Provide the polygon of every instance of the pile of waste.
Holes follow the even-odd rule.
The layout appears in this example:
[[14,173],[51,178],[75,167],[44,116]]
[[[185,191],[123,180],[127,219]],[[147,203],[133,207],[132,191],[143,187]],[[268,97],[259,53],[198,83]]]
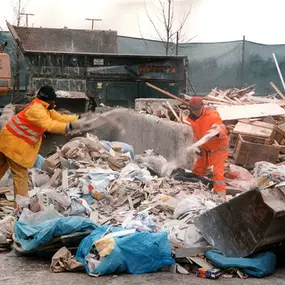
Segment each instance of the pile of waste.
[[[97,249],[101,258],[108,256],[112,248],[123,246],[113,237],[125,238],[127,244],[133,242],[139,245],[137,258],[142,259],[142,255],[145,249],[154,250],[154,255],[149,254],[145,262],[150,262],[154,265],[140,271],[135,268],[129,269],[137,263],[130,259],[122,272],[137,273],[152,272],[166,265],[173,264],[172,248],[187,246],[189,239],[188,227],[194,222],[195,217],[221,203],[220,197],[211,194],[211,181],[205,178],[197,177],[181,169],[176,170],[172,176],[165,177],[161,176],[164,158],[149,151],[135,157],[132,146],[118,142],[99,141],[96,136],[87,133],[86,137],[73,138],[54,154],[47,158],[38,157],[34,168],[29,170],[29,197],[16,196],[17,209],[14,211],[11,174],[8,173],[2,182],[5,183],[5,198],[0,200],[1,218],[0,243],[3,249],[8,249],[13,241],[13,249],[21,253],[45,253],[55,252],[63,246],[72,241],[74,247],[79,247],[77,255],[86,254],[78,259],[90,274],[102,274],[111,273],[110,268],[96,269],[97,256],[94,260],[92,243],[88,252],[78,245],[91,233],[97,238],[104,231],[109,240],[95,247],[102,248],[103,253]],[[157,255],[157,249],[152,247],[161,244],[161,254]],[[105,247],[110,248],[107,253]],[[74,234],[77,239],[75,243]],[[152,241],[150,245],[147,240]]]
[[[16,196],[16,210],[13,194],[12,176],[8,172],[0,184],[0,252],[13,247],[18,253],[46,255],[52,257],[51,270],[55,272],[84,270],[92,276],[96,276],[114,273],[132,273],[137,274],[157,271],[158,269],[187,274],[194,272],[199,276],[226,277],[266,276],[275,272],[276,256],[271,252],[254,253],[267,238],[267,223],[260,225],[260,231],[256,232],[258,244],[249,244],[246,240],[233,246],[232,241],[238,238],[242,241],[244,237],[235,232],[234,224],[226,219],[236,212],[239,223],[248,222],[249,232],[260,220],[267,218],[269,226],[276,213],[281,216],[282,203],[275,204],[273,197],[282,197],[285,178],[284,166],[272,164],[282,159],[282,148],[271,142],[271,135],[281,142],[283,138],[282,114],[271,118],[265,115],[261,118],[235,121],[225,121],[231,134],[230,141],[237,151],[230,153],[230,158],[225,170],[225,177],[227,185],[227,194],[226,201],[211,192],[213,185],[210,179],[198,176],[167,161],[164,157],[149,150],[140,155],[136,155],[132,146],[121,142],[100,141],[96,136],[87,133],[85,137],[75,137],[47,158],[38,156],[33,169],[29,169],[29,197]],[[256,208],[250,208],[245,216],[236,211],[249,200],[257,203]],[[254,132],[254,142],[245,136],[246,132]],[[95,125],[103,123],[95,116],[90,119]],[[272,132],[260,132],[260,125],[268,127]],[[246,218],[258,216],[257,221]],[[259,139],[264,139],[263,143],[256,144]],[[260,152],[250,151],[260,147]],[[176,111],[167,105],[174,115]],[[206,175],[211,178],[212,169]],[[270,213],[270,218],[263,213]],[[269,124],[275,125],[271,130]],[[269,266],[258,266],[263,263]],[[226,238],[232,234],[231,240]],[[269,150],[270,156],[265,155]],[[87,123],[86,130],[90,129]]]
[[[217,255],[210,255],[214,248],[204,237],[196,225],[197,218],[225,204],[221,198],[211,192],[212,180],[194,175],[185,169],[176,169],[168,176],[164,176],[164,167],[166,159],[150,150],[135,156],[132,146],[119,142],[100,141],[95,135],[86,134],[86,137],[73,138],[54,154],[46,158],[38,156],[34,168],[29,170],[29,197],[16,196],[18,208],[14,211],[11,174],[7,174],[1,182],[5,198],[0,199],[0,249],[7,250],[12,245],[18,253],[27,254],[53,255],[51,266],[53,272],[84,270],[92,276],[123,272],[136,274],[156,271],[160,269],[185,274],[198,271],[200,267],[213,270]],[[283,170],[280,166],[280,175],[276,178],[277,169],[269,166],[265,169],[257,163],[253,176],[248,170],[230,163],[226,171],[227,184],[240,190],[226,197],[228,202],[236,195],[251,189],[256,186],[262,176],[262,182],[270,180],[274,182],[282,180]],[[238,271],[218,270],[217,279],[221,274],[235,276]],[[188,254],[182,252],[188,249],[194,249],[194,253]],[[261,277],[266,275],[260,268]]]

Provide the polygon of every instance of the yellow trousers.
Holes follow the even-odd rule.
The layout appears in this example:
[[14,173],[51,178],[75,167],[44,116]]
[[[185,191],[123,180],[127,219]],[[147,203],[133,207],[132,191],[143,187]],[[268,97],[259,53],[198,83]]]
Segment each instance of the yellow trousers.
[[15,199],[17,195],[17,194],[28,197],[28,169],[16,163],[12,160],[7,157],[2,153],[0,151],[0,178],[1,180],[4,175],[10,167],[12,174],[13,178],[14,194]]

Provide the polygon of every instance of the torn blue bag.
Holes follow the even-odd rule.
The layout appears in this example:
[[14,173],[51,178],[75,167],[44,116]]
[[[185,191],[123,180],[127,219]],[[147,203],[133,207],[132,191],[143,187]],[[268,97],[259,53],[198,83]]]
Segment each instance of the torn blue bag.
[[240,258],[226,257],[222,255],[219,251],[207,251],[205,254],[206,258],[216,267],[221,269],[226,268],[239,268],[243,272],[251,276],[258,277],[264,277],[272,274],[275,272],[276,264],[276,255],[272,252],[265,252],[254,254],[246,258]]
[[[109,255],[104,258],[98,266],[92,271],[89,270],[85,257],[89,254],[92,247],[95,241],[99,240],[108,228],[108,226],[102,226],[96,228],[91,234],[81,241],[75,257],[82,263],[83,263],[87,273],[90,274],[103,275],[117,273],[123,273],[140,274],[154,272],[166,265],[170,265],[175,263],[172,257],[172,253],[171,246],[168,240],[168,234],[164,232],[160,233],[138,232],[126,236],[118,237],[114,237],[115,246],[111,251]],[[123,230],[122,228],[113,228],[112,232],[115,232]]]
[[74,216],[75,217],[67,217],[59,218],[48,220],[39,224],[33,225],[29,225],[19,221],[15,222],[14,227],[14,232],[16,239],[24,250],[31,250],[36,248],[41,245],[43,245],[52,240],[53,238],[77,232],[84,232],[93,231],[97,227],[92,220],[87,218]]

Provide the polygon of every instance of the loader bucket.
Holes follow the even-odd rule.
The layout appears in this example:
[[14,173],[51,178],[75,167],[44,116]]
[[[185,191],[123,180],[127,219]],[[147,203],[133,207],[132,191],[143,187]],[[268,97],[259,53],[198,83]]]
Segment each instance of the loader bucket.
[[197,218],[195,222],[196,226],[207,241],[226,256],[231,257],[244,257],[249,255],[266,247],[268,249],[272,245],[281,241],[285,240],[285,196],[284,185],[273,189],[261,190],[253,190],[246,192],[235,198],[204,213]]

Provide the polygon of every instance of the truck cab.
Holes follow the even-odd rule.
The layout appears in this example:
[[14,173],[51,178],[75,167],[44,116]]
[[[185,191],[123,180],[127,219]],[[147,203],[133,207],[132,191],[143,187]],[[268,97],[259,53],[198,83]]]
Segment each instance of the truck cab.
[[5,48],[7,44],[6,42],[2,44],[0,44],[0,96],[7,95],[8,93],[11,89],[11,75],[10,58],[8,54],[4,53],[4,48]]

